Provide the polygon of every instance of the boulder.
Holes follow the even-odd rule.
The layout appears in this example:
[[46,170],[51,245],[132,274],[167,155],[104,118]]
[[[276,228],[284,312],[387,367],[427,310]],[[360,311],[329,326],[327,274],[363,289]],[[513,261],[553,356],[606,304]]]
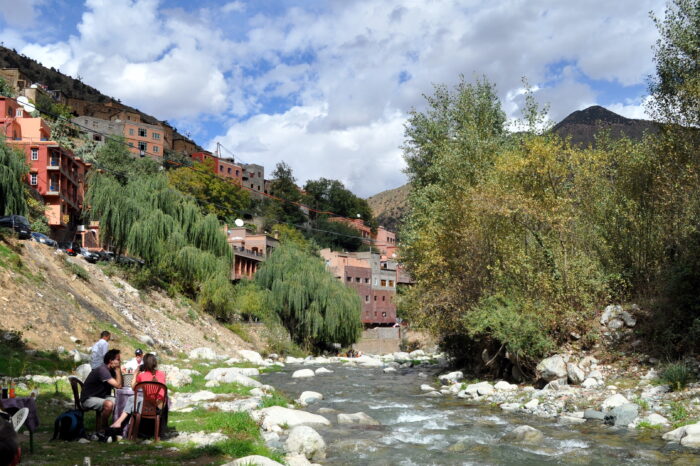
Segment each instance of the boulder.
[[304,359],[302,358],[298,358],[290,356],[287,356],[284,362],[287,364],[300,364],[304,362]]
[[588,374],[587,378],[593,378],[603,382],[604,378],[602,374],[598,369],[592,371]]
[[612,425],[619,427],[624,427],[634,422],[638,415],[638,405],[631,403],[626,403],[613,408],[610,412],[606,414],[604,420],[605,424]]
[[624,322],[620,319],[616,318],[612,319],[608,322],[607,327],[612,330],[617,330],[623,327],[624,326]]
[[299,397],[297,401],[302,405],[305,406],[309,404],[314,403],[323,399],[323,395],[321,393],[310,391],[304,391]]
[[502,437],[502,441],[507,441],[519,443],[538,444],[542,442],[545,436],[539,430],[527,425],[523,425],[516,428]]
[[251,414],[257,421],[261,423],[261,427],[265,430],[274,430],[275,426],[287,425],[290,429],[299,425],[316,426],[329,426],[331,423],[325,417],[318,415],[294,409],[276,406],[262,409]]
[[500,405],[501,409],[507,412],[511,412],[515,411],[519,409],[521,405],[518,403],[504,403]]
[[426,392],[434,391],[435,389],[435,388],[427,384],[423,384],[420,386],[420,390]]
[[492,385],[488,382],[480,382],[475,384],[471,384],[466,387],[464,391],[465,393],[474,397],[487,395],[492,394],[494,390]]
[[217,396],[217,395],[209,391],[204,390],[199,392],[189,393],[184,393],[169,395],[170,401],[169,407],[171,411],[179,411],[198,402],[214,400]]
[[237,355],[244,361],[250,362],[250,363],[262,365],[264,361],[261,355],[255,351],[247,350],[238,350]]
[[314,377],[315,375],[314,371],[310,369],[301,369],[296,371],[292,374],[292,378],[303,378]]
[[539,400],[536,398],[534,398],[532,399],[524,405],[524,408],[531,410],[533,410],[537,408],[539,404]]
[[261,399],[257,397],[252,397],[232,401],[210,402],[203,403],[202,406],[206,409],[214,409],[225,412],[250,412],[260,407]]
[[597,359],[591,356],[587,356],[582,359],[581,360],[578,364],[579,367],[586,370],[590,369],[591,367],[597,365],[598,362]]
[[514,384],[511,384],[505,381],[499,381],[494,385],[494,389],[497,391],[513,391],[517,390],[518,386]]
[[602,410],[605,411],[611,410],[619,406],[629,404],[629,402],[623,395],[619,394],[615,394],[607,398],[602,404]]
[[166,383],[169,387],[178,388],[188,384],[192,383],[192,379],[190,374],[181,370],[177,366],[165,365],[159,365],[159,369],[163,371],[166,375]]
[[636,320],[631,314],[626,311],[622,311],[619,315],[619,319],[623,321],[626,326],[630,327],[634,327],[636,324]]
[[244,457],[235,460],[222,466],[283,466],[282,464],[275,461],[269,458],[263,456],[257,455],[252,455]]
[[325,459],[326,453],[326,445],[320,434],[310,427],[301,425],[294,427],[291,431],[285,443],[285,451],[291,454],[301,454],[311,460],[321,460]]
[[383,369],[384,374],[385,373],[395,373],[397,370],[393,367],[387,367]]
[[338,424],[347,424],[370,425],[380,425],[380,423],[363,412],[357,412],[359,413],[347,414],[338,414],[337,418],[338,420]]
[[560,424],[578,424],[585,423],[587,419],[574,416],[563,414],[559,416],[558,420]]
[[662,436],[663,439],[669,441],[678,442],[683,446],[691,448],[700,448],[700,422],[684,426],[667,433]]
[[546,384],[543,388],[543,390],[550,390],[555,391],[563,389],[568,388],[567,378],[561,378],[559,379],[553,380]]
[[190,359],[216,360],[217,356],[215,352],[211,348],[205,347],[202,347],[191,350],[188,355]]
[[147,335],[140,335],[136,338],[143,344],[151,347],[155,346],[156,342],[153,339],[153,338]]
[[243,376],[250,377],[259,375],[259,370],[255,368],[242,368],[233,367],[229,368],[216,368],[209,371],[204,380],[215,380],[224,383],[233,383],[237,376]]
[[584,418],[586,419],[601,420],[601,421],[605,419],[605,415],[603,412],[592,409],[586,409],[584,412]]
[[618,305],[608,305],[604,310],[601,316],[600,321],[600,325],[608,325],[609,321],[615,318],[623,311],[622,306]]
[[567,377],[567,367],[564,358],[560,355],[555,355],[543,360],[536,366],[536,370],[540,378],[550,383],[550,381]]
[[168,439],[168,441],[176,443],[192,443],[198,447],[210,445],[227,439],[228,437],[222,433],[214,432],[183,432],[172,438]]
[[81,364],[75,371],[75,372],[78,378],[80,378],[83,382],[87,377],[92,369],[90,364]]
[[670,426],[670,421],[663,416],[656,413],[653,413],[643,419],[650,425],[653,426]]
[[408,352],[396,352],[392,354],[395,361],[409,361],[411,358]]
[[584,388],[589,389],[598,387],[601,383],[601,382],[594,378],[587,378],[582,382],[581,386]]
[[205,387],[208,388],[218,387],[221,385],[220,382],[219,382],[215,380],[210,380],[205,383]]
[[289,454],[284,457],[284,459],[286,466],[320,466],[316,463],[311,463],[305,456],[300,454],[296,455]]
[[451,372],[446,374],[440,375],[438,378],[442,384],[447,385],[457,382],[463,379],[463,373],[460,371]]
[[314,371],[316,375],[326,374],[333,373],[333,371],[325,368],[326,367],[320,367]]
[[585,375],[584,371],[574,364],[570,363],[567,366],[567,374],[569,382],[574,385],[578,385],[582,383],[585,379]]
[[422,350],[418,349],[409,353],[410,360],[411,359],[415,359],[420,358],[425,356],[425,352]]

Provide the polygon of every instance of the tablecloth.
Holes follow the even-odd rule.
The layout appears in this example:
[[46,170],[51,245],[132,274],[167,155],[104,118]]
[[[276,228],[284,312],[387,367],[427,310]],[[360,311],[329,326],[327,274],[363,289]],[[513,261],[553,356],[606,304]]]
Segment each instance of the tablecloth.
[[39,419],[36,404],[36,399],[32,397],[18,397],[14,398],[3,399],[2,404],[5,409],[12,408],[20,409],[26,407],[29,411],[25,425],[31,433],[35,432],[39,424]]

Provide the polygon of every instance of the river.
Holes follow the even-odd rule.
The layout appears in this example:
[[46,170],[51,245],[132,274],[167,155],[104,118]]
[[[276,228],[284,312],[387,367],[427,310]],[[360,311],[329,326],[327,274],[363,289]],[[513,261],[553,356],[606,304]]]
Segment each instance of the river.
[[[357,426],[337,425],[336,414],[324,414],[332,423],[332,427],[316,428],[327,444],[327,457],[323,464],[348,465],[514,465],[581,464],[589,465],[656,464],[700,465],[700,456],[680,447],[668,445],[657,434],[607,427],[594,420],[578,425],[560,425],[556,420],[504,413],[501,409],[449,396],[438,398],[425,397],[419,386],[426,383],[435,385],[436,367],[422,367],[398,370],[394,373],[385,374],[382,370],[331,365],[325,366],[335,373],[294,380],[290,374],[301,366],[288,365],[283,371],[261,375],[261,382],[270,384],[293,399],[306,390],[322,393],[325,398],[305,409],[316,414],[320,408],[330,408],[342,413],[363,412],[380,422],[381,426]],[[543,431],[545,440],[538,446],[518,445],[500,440],[505,434],[523,423]]]

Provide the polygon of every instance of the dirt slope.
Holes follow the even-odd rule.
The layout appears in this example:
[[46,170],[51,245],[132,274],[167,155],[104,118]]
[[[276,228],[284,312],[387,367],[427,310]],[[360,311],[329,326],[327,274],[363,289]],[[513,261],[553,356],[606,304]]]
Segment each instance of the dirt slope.
[[[101,330],[110,330],[114,336],[111,346],[130,352],[136,347],[148,347],[138,339],[145,335],[155,340],[155,349],[176,354],[206,345],[218,352],[230,353],[234,349],[251,348],[248,344],[210,317],[197,312],[182,298],[177,302],[162,293],[143,294],[115,276],[111,278],[104,274],[101,266],[87,263],[80,257],[69,257],[37,242],[11,240],[7,243],[0,241],[0,332],[10,330],[20,331],[31,348],[53,350],[63,346],[66,350],[78,349],[83,352],[96,341]],[[71,273],[66,261],[74,262],[88,272],[90,278],[86,281]],[[71,337],[80,341],[73,344]]]
[[411,185],[407,184],[397,188],[381,192],[368,198],[367,200],[375,216],[378,220],[380,225],[394,232],[398,232],[400,223],[408,208],[408,197]]

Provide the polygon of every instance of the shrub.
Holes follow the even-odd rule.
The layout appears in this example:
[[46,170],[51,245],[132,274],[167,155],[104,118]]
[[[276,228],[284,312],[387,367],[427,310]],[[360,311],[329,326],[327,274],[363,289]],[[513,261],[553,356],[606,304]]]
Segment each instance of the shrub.
[[77,264],[65,257],[63,259],[64,265],[69,272],[74,274],[79,278],[85,281],[89,281],[90,276],[88,272],[81,266]]
[[679,391],[685,388],[690,381],[691,377],[691,372],[689,367],[683,363],[680,362],[667,365],[662,372],[661,377],[664,382],[668,383],[672,391]]

